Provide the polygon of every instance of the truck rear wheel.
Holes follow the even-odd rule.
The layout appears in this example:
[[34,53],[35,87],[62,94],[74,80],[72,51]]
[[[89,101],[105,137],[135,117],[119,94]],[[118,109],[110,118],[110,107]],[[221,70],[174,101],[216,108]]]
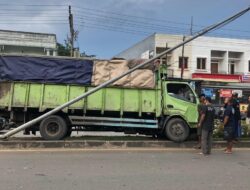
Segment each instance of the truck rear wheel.
[[165,128],[165,135],[171,140],[175,142],[182,142],[186,140],[189,135],[189,128],[185,122],[185,121],[179,118],[173,118],[167,122],[167,124]]
[[42,121],[39,128],[40,128],[40,132],[43,139],[48,140],[59,140],[63,139],[66,135],[68,131],[68,128],[65,120],[61,117],[56,115],[51,115],[53,116],[49,116]]

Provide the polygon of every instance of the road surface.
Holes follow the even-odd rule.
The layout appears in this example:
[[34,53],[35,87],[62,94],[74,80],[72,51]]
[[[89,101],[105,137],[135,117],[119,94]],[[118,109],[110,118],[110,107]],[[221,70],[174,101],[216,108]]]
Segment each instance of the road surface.
[[214,151],[212,156],[206,157],[197,154],[196,150],[119,150],[71,151],[62,151],[58,150],[52,151],[0,151],[0,181],[2,190],[16,190],[20,189],[27,190],[74,190],[78,189],[85,190],[165,190],[218,190],[250,190],[250,150],[237,150],[233,155],[224,155],[221,150]]

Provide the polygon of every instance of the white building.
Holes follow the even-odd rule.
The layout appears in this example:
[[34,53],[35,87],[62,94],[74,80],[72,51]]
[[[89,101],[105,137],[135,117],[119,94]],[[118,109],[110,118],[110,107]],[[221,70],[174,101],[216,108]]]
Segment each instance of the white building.
[[4,30],[0,30],[0,53],[9,54],[14,54],[35,55],[47,55],[56,56],[57,54],[56,50],[57,46],[56,35],[54,34],[38,33],[28,32],[14,31]]
[[[183,78],[203,81],[203,87],[213,87],[217,84],[218,89],[222,88],[243,89],[250,89],[250,80],[247,74],[250,74],[250,40],[225,38],[211,37],[199,37],[184,46],[184,71]],[[168,48],[173,47],[183,41],[183,36],[179,35],[158,34],[154,34],[132,46],[115,56],[127,59],[138,58],[143,58],[148,59],[162,52]],[[169,77],[181,78],[182,58],[182,48],[178,48],[178,49],[167,55],[167,58],[163,58],[163,63],[167,63],[169,70]]]

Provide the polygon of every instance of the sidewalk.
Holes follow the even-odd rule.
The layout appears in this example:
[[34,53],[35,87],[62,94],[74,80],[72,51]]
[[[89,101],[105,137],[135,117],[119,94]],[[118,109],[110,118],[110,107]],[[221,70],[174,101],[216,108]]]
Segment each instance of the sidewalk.
[[[158,149],[169,148],[181,149],[185,148],[189,149],[194,147],[198,143],[195,141],[188,141],[180,143],[177,143],[165,140],[159,140],[151,138],[144,138],[146,139],[135,137],[118,137],[114,138],[108,137],[100,137],[96,137],[76,138],[70,138],[65,140],[57,141],[46,141],[39,138],[13,138],[6,141],[0,141],[0,150],[7,149],[40,149],[47,148],[78,149],[115,149],[138,148]],[[250,148],[250,141],[242,140],[235,145],[235,147],[242,148]],[[227,145],[225,141],[215,140],[212,146],[217,149],[223,148]]]

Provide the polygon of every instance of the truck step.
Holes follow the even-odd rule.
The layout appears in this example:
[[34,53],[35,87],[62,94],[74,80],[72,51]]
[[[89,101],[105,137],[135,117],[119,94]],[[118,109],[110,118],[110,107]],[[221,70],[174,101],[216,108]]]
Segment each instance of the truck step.
[[157,129],[158,127],[158,122],[157,120],[143,119],[137,119],[125,118],[121,118],[101,117],[94,117],[74,116],[69,116],[70,122],[71,120],[72,125],[77,126],[101,126],[119,127],[130,128],[146,128]]

